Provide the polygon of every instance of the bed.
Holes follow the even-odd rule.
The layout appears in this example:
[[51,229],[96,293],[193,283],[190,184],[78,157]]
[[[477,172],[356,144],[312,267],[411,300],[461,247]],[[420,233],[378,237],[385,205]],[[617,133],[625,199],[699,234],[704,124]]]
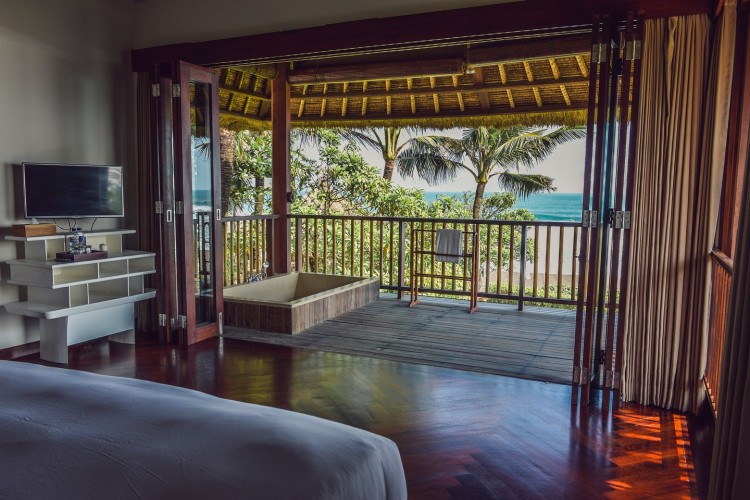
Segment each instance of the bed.
[[396,445],[386,438],[345,425],[298,413],[222,399],[187,389],[150,382],[0,360],[0,498],[99,498],[189,499],[196,498],[319,499],[406,499],[406,487],[400,456]]

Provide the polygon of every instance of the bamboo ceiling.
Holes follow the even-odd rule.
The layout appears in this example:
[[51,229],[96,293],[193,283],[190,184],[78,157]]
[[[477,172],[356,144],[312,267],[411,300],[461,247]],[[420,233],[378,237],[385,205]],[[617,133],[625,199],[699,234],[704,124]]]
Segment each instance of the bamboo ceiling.
[[[584,38],[575,37],[557,42],[543,41],[520,46],[483,47],[473,50],[463,50],[462,56],[385,62],[365,62],[354,64],[301,64],[289,70],[292,125],[306,127],[360,127],[393,125],[444,128],[459,126],[505,126],[513,124],[541,125],[560,124],[571,125],[585,123],[588,94],[588,77],[590,58],[589,42]],[[217,69],[220,75],[220,106],[222,126],[237,130],[270,128],[270,83],[275,74],[274,66],[239,66]]]

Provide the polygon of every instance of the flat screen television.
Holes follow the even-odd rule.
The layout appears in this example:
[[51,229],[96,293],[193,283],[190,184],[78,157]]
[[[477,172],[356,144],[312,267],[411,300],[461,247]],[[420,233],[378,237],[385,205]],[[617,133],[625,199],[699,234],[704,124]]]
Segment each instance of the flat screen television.
[[22,163],[22,174],[24,214],[27,218],[43,218],[124,217],[122,166],[82,165],[39,163]]

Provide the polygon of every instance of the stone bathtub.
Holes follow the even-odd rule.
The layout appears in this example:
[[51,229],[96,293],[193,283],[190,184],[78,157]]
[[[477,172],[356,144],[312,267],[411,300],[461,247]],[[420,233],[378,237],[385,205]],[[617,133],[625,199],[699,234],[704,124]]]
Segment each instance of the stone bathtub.
[[379,299],[379,278],[350,277],[312,273],[289,273],[275,276],[262,281],[237,285],[224,289],[224,321],[226,325],[269,332],[295,334],[350,310],[354,309]]

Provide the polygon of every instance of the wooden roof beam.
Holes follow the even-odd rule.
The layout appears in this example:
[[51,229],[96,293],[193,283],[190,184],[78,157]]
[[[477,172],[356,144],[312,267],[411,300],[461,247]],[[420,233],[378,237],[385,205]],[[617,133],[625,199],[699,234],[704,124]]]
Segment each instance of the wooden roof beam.
[[478,65],[482,66],[503,64],[525,60],[545,59],[568,56],[591,52],[591,34],[569,35],[552,38],[547,38],[516,40],[500,43],[495,46],[483,48],[471,48],[470,57],[472,65]]
[[[520,81],[504,83],[484,83],[483,73],[479,67],[474,74],[475,84],[456,87],[446,86],[436,87],[414,88],[408,89],[376,90],[364,92],[351,91],[346,93],[340,92],[329,92],[325,94],[318,92],[309,92],[305,94],[305,98],[345,98],[379,97],[420,96],[438,94],[452,94],[458,91],[465,92],[476,92],[511,89],[528,88],[532,86],[528,81]],[[553,79],[535,80],[533,85],[540,88],[557,87],[562,84],[567,85],[588,84],[588,78],[581,76],[563,77],[557,80]],[[291,99],[298,99],[304,96],[297,94],[292,94]],[[481,72],[480,82],[477,82],[477,75]]]
[[[464,112],[457,110],[442,110],[439,114],[431,113],[416,117],[410,114],[404,114],[368,113],[365,119],[369,121],[383,120],[396,122],[402,120],[412,121],[423,119],[428,120],[432,118],[441,119],[454,117],[458,119],[469,117],[477,117],[499,115],[514,115],[532,113],[549,113],[565,111],[587,110],[587,103],[579,103],[569,107],[564,104],[560,105],[546,105],[540,110],[535,104],[530,106],[518,106],[514,108],[483,110],[468,110]],[[313,123],[317,122],[334,124],[339,123],[344,124],[348,122],[358,123],[362,121],[362,116],[349,116],[345,117],[329,115],[324,118],[316,116],[292,117],[292,122],[300,122]]]
[[459,75],[465,73],[465,64],[462,58],[443,59],[381,63],[360,64],[329,66],[322,66],[311,68],[303,68],[289,71],[288,80],[291,85],[306,83],[338,83],[360,81],[368,81],[398,79],[413,77]]
[[240,89],[233,86],[225,85],[220,85],[220,90],[224,90],[231,93],[244,97],[251,97],[251,98],[263,101],[271,101],[270,97],[265,94],[266,93],[254,92]]

